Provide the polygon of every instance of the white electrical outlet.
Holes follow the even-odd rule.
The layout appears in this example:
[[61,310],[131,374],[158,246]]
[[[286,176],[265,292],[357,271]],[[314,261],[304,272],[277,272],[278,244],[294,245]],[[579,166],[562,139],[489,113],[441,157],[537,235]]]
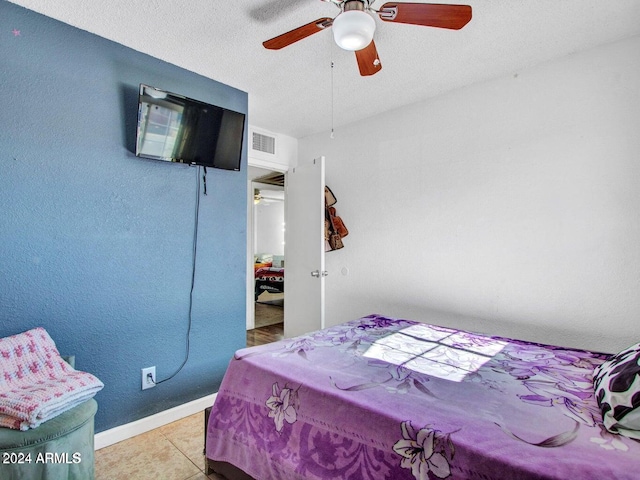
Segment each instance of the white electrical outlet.
[[144,368],[140,371],[142,372],[141,382],[142,390],[148,389],[156,386],[156,366],[151,367]]

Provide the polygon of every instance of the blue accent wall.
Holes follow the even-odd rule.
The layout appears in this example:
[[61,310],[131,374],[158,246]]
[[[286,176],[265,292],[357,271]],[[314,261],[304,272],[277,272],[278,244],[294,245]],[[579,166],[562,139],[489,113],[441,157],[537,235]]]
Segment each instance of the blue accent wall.
[[0,0],[0,275],[0,338],[42,325],[49,332],[62,354],[76,354],[76,368],[95,374],[106,386],[96,397],[99,404],[95,431],[112,428],[216,392],[233,351],[245,346],[246,283],[247,127],[240,172],[208,169],[206,197],[201,190],[197,257],[189,357],[184,369],[172,379],[149,390],[141,391],[141,367],[156,366],[158,381],[167,378],[178,369],[186,355],[198,168],[138,158],[134,156],[138,84],[143,83],[247,114],[248,94],[7,2]]

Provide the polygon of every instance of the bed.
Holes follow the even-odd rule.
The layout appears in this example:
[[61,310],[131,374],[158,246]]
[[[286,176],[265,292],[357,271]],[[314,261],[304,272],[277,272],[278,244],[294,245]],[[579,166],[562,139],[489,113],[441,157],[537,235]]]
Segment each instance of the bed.
[[581,479],[637,479],[640,468],[640,441],[610,432],[603,424],[603,415],[594,395],[593,373],[604,366],[611,355],[472,333],[408,320],[373,315],[303,336],[237,351],[230,363],[209,417],[205,446],[208,467],[232,478],[253,478],[261,480],[338,478],[343,479]]
[[262,267],[255,270],[255,300],[257,300],[260,294],[264,292],[275,293],[284,293],[284,268],[272,267]]

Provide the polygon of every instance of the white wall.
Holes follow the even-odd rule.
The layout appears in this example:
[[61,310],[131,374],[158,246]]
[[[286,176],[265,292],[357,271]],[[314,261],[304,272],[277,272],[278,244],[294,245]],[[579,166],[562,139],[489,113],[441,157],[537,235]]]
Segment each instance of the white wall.
[[640,75],[640,37],[634,37],[463,89],[336,130],[333,141],[327,133],[299,140],[299,158],[327,157],[327,181],[338,198],[337,209],[350,231],[343,250],[327,253],[327,326],[374,312],[529,340],[614,352],[640,339]]
[[275,201],[264,202],[254,205],[256,232],[256,242],[255,253],[269,253],[275,255],[284,255],[284,201]]

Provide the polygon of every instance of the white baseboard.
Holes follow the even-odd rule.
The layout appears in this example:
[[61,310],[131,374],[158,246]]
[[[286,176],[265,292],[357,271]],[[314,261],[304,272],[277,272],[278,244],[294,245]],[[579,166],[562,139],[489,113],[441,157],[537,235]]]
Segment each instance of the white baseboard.
[[216,393],[207,396],[152,415],[130,423],[126,424],[95,434],[94,439],[95,450],[97,450],[160,427],[199,412],[203,412],[206,408],[212,406],[217,395]]

